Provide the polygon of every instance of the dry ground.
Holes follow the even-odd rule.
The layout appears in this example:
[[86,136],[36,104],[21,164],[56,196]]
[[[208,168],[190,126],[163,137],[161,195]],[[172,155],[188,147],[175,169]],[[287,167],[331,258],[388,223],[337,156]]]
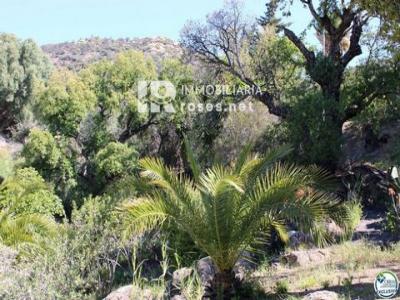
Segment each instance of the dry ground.
[[290,267],[280,264],[274,267],[262,266],[255,272],[251,275],[251,280],[263,288],[263,290],[273,298],[276,290],[276,286],[277,282],[286,282],[292,299],[303,296],[313,291],[322,290],[328,290],[337,292],[342,295],[343,299],[360,299],[365,300],[376,299],[373,287],[375,277],[381,270],[390,270],[400,275],[400,244],[395,245],[392,249],[382,251],[380,247],[378,247],[363,240],[355,242],[348,242],[338,245],[332,246],[324,250],[329,254],[321,261],[304,266]]

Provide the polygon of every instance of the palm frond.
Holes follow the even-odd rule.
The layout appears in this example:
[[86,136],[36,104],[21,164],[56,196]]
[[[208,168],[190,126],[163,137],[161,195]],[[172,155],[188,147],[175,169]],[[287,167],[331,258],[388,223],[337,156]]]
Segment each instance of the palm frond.
[[165,202],[160,196],[153,195],[152,199],[144,197],[136,199],[133,201],[122,204],[121,206],[117,208],[118,211],[123,213],[124,218],[123,219],[125,225],[125,229],[123,234],[125,238],[129,238],[131,236],[135,234],[140,234],[157,227],[161,225],[167,218],[172,216],[168,212]]
[[248,162],[250,159],[251,152],[253,148],[253,144],[252,143],[248,143],[242,150],[240,153],[238,158],[235,164],[235,173],[239,173],[239,175],[241,171],[246,162]]
[[242,167],[240,172],[242,176],[246,176],[248,179],[248,186],[252,186],[259,177],[265,174],[266,171],[272,166],[290,153],[294,149],[288,145],[284,145],[277,148],[271,150],[261,157],[253,159],[248,160]]
[[186,158],[189,163],[193,176],[194,181],[197,182],[199,179],[201,173],[201,169],[200,165],[195,157],[195,155],[189,142],[189,141],[185,135],[184,137],[184,141]]
[[18,249],[24,245],[28,244],[32,247],[45,248],[47,243],[43,242],[45,238],[53,237],[57,234],[56,225],[54,221],[46,216],[36,214],[16,215],[8,208],[0,212],[0,241],[4,244]]
[[182,204],[186,206],[186,209],[193,211],[193,206],[194,204],[192,200],[195,197],[196,191],[193,186],[193,184],[188,178],[183,175],[178,176],[169,168],[163,164],[161,160],[154,158],[145,158],[138,161],[143,170],[141,174],[144,178],[148,178],[150,180],[149,184],[158,187],[166,193],[170,195],[169,198]]

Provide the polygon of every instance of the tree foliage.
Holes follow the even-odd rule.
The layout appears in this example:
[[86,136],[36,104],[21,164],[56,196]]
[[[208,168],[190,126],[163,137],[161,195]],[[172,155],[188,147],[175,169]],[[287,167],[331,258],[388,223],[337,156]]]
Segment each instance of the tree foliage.
[[11,209],[12,213],[20,215],[38,214],[48,216],[64,216],[64,211],[61,201],[54,193],[52,189],[44,180],[34,168],[24,168],[16,171],[14,175],[6,179],[0,186],[0,209],[3,210]]
[[137,166],[137,162],[138,154],[134,148],[128,146],[128,145],[116,142],[112,142],[105,147],[106,148],[100,150],[95,156],[93,162],[95,166],[97,175],[99,181],[104,183],[129,175],[133,175],[135,170]]
[[74,164],[76,154],[70,148],[69,150],[67,140],[59,136],[56,139],[50,132],[35,128],[31,130],[23,149],[22,154],[25,160],[25,165],[36,169],[44,179],[53,184],[57,193],[64,201],[66,207],[70,206],[67,203],[69,199],[71,191],[77,184],[76,174],[76,170],[79,166]]
[[11,130],[17,123],[23,119],[24,113],[27,106],[32,105],[34,96],[36,83],[41,80],[48,78],[50,71],[50,63],[39,47],[31,40],[21,41],[12,35],[2,34],[0,36],[0,120],[1,118],[0,131],[2,132]]
[[53,73],[50,78],[45,88],[38,94],[37,109],[38,113],[44,120],[54,134],[61,134],[70,137],[74,137],[78,134],[80,125],[82,121],[87,115],[90,110],[94,107],[96,101],[94,92],[90,90],[78,76],[69,71],[61,70]]

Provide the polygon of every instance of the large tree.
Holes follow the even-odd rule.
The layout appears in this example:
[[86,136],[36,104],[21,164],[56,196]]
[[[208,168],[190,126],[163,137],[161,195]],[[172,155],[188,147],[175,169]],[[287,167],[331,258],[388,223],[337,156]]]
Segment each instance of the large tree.
[[37,45],[31,40],[20,41],[14,35],[2,34],[0,36],[0,121],[0,132],[9,132],[23,117],[27,105],[32,104],[34,93],[35,83],[39,80],[46,79],[50,71],[50,64],[48,59]]
[[[312,123],[318,122],[317,126],[304,122],[296,126],[303,128],[304,143],[314,144],[319,143],[332,153],[326,156],[334,158],[322,161],[326,166],[335,167],[336,159],[333,155],[339,153],[342,134],[342,127],[345,122],[355,117],[374,101],[385,99],[389,95],[398,94],[398,89],[393,83],[392,78],[398,76],[398,65],[385,61],[385,75],[371,76],[361,79],[369,83],[360,90],[354,93],[352,99],[342,96],[342,90],[350,63],[362,54],[361,40],[366,26],[370,19],[370,15],[353,1],[322,0],[317,4],[310,0],[298,0],[309,12],[312,18],[312,26],[323,43],[322,49],[317,49],[307,46],[302,36],[296,34],[277,16],[281,13],[286,19],[290,14],[292,0],[275,0],[267,2],[267,13],[259,20],[264,29],[257,28],[242,16],[241,10],[235,2],[231,2],[227,7],[207,17],[206,24],[190,22],[182,31],[182,44],[195,56],[234,75],[249,86],[257,85],[262,87],[262,93],[254,96],[267,106],[270,112],[286,120],[293,118],[293,107],[290,103],[290,86],[297,84],[297,99],[311,97],[318,100],[319,110],[312,108],[315,114],[309,118]],[[273,51],[263,53],[257,50],[263,47],[264,36],[271,31],[277,30],[278,36],[274,39],[280,41],[279,32],[298,50],[289,53],[285,44]],[[291,85],[276,85],[283,73],[286,81],[290,80]],[[300,62],[304,67],[307,77],[301,75],[298,67]],[[285,58],[278,59],[280,53],[285,53]],[[269,38],[267,45],[273,44],[274,40]],[[332,148],[331,140],[338,141]],[[264,58],[263,63],[259,64],[260,57]],[[325,129],[329,129],[329,134],[325,134]]]

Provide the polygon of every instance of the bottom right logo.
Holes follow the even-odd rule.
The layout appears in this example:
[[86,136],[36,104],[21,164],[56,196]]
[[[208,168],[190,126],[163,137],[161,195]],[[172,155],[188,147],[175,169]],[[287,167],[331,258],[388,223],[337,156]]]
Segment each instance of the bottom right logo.
[[374,284],[374,289],[378,296],[385,299],[389,299],[395,297],[398,291],[399,287],[399,281],[395,273],[394,273],[390,271],[384,271],[379,273],[376,277]]

